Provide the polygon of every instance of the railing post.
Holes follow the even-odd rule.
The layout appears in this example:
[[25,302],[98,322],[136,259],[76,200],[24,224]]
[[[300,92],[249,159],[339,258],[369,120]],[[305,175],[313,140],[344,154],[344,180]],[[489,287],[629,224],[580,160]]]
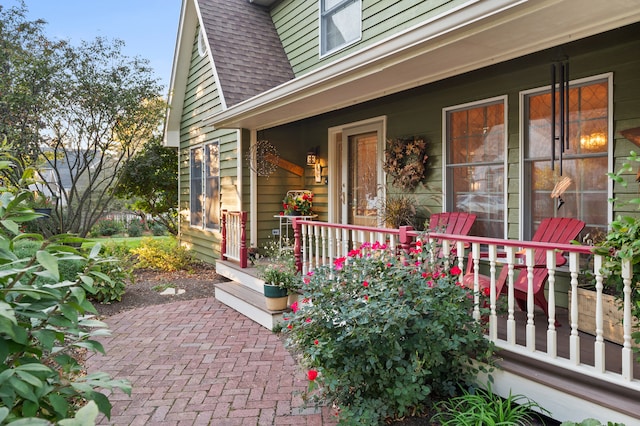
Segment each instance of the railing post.
[[299,218],[293,216],[292,220],[292,224],[294,239],[294,255],[296,268],[298,272],[302,272],[302,268],[301,247],[302,247],[301,240],[302,235],[301,234],[301,226],[298,222]]
[[247,268],[248,260],[248,251],[246,243],[246,232],[247,212],[243,210],[240,214],[241,225],[240,228],[240,268]]
[[399,226],[399,243],[400,247],[405,253],[409,252],[411,248],[412,238],[409,234],[409,231],[413,231],[413,227],[409,226]]
[[221,260],[227,260],[226,255],[227,249],[226,251],[227,241],[227,215],[228,211],[225,209],[223,209],[222,212],[221,229],[222,233],[222,237],[220,251]]

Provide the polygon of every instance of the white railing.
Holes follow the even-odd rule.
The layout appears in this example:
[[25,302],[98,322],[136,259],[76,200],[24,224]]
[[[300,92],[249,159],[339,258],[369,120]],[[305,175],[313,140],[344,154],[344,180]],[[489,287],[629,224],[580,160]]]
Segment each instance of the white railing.
[[247,268],[247,262],[246,231],[247,212],[229,212],[223,209],[222,214],[222,222],[221,226],[222,230],[221,257],[224,260],[232,260],[238,262],[242,268]]
[[[475,296],[475,317],[481,321],[480,268],[484,264],[489,283],[489,310],[488,319],[487,336],[500,348],[580,374],[640,391],[640,381],[633,376],[634,358],[631,336],[632,327],[631,306],[631,264],[623,264],[624,296],[623,345],[617,346],[615,369],[609,369],[605,354],[605,343],[603,333],[603,278],[600,272],[603,257],[592,254],[590,247],[565,244],[551,244],[432,233],[428,236],[441,242],[443,254],[448,255],[455,246],[455,260],[462,271],[467,271],[467,279],[472,279]],[[294,225],[295,249],[299,267],[305,273],[321,265],[331,264],[334,259],[344,256],[364,242],[384,242],[396,250],[407,249],[419,234],[409,229],[384,229],[332,224],[313,221],[296,221]],[[579,333],[578,326],[579,315],[577,291],[579,284],[578,278],[585,273],[585,265],[591,265],[589,269],[595,278],[595,336]],[[546,284],[548,291],[548,318],[536,316],[533,288],[535,268],[545,268],[548,273]],[[526,306],[525,314],[516,315],[516,299],[514,281],[519,271],[526,271],[527,292],[522,304]],[[567,309],[569,331],[559,334],[556,321],[559,309]],[[500,295],[496,286],[500,277],[498,269],[506,268],[505,294]],[[532,260],[541,249],[546,253],[547,265],[534,265]],[[546,329],[546,346],[536,343],[536,327]],[[556,302],[556,295],[566,296],[571,293],[570,306],[560,307]],[[593,366],[581,362],[581,355],[586,351],[593,355]],[[557,252],[565,253],[566,265],[557,268]],[[506,298],[506,313],[498,312],[498,299],[503,303]],[[565,293],[558,285],[561,278],[568,282]],[[517,330],[524,330],[524,339],[516,338]],[[560,353],[559,348],[568,348],[568,354]],[[473,262],[470,269],[467,262]]]

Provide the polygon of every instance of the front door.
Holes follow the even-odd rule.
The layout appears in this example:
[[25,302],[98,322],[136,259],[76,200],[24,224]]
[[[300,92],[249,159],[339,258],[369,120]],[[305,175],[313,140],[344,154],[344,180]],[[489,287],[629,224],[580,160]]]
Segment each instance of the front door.
[[334,139],[337,156],[336,163],[341,165],[338,181],[335,186],[336,192],[334,202],[339,206],[339,223],[367,226],[376,226],[379,221],[378,209],[381,205],[381,198],[384,193],[384,178],[382,170],[383,136],[383,120],[376,121],[351,127],[345,127]]

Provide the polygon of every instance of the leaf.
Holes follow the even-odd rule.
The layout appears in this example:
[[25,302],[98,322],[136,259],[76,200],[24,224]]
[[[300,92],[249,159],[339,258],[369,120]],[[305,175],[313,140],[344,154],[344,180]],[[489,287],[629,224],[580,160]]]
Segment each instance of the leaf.
[[58,394],[50,394],[49,397],[49,401],[56,412],[61,417],[66,417],[68,410],[69,405],[65,397]]
[[18,395],[30,401],[37,402],[38,400],[36,396],[30,387],[20,379],[14,375],[8,379],[8,384],[14,389]]
[[[17,321],[15,315],[15,313],[13,307],[9,304],[3,301],[0,301],[0,317],[6,318],[7,319],[12,323],[17,325]],[[2,331],[0,328],[0,332]]]
[[36,257],[39,263],[48,271],[52,274],[55,280],[60,280],[58,265],[58,258],[54,256],[50,253],[44,250],[40,250],[36,253]]
[[88,403],[76,412],[74,418],[70,419],[64,419],[58,422],[59,425],[64,426],[80,426],[91,425],[96,423],[96,419],[99,413],[98,407],[94,401],[89,401]]

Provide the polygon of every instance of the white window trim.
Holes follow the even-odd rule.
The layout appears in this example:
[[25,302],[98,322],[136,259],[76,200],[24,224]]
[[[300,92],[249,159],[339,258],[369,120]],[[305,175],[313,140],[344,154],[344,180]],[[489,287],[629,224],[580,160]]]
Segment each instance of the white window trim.
[[[528,95],[547,92],[551,90],[551,84],[519,92],[519,199],[519,227],[518,231],[520,240],[524,234],[524,194],[525,182],[524,169],[525,155],[524,150],[525,112],[525,99]],[[608,147],[607,156],[608,172],[612,172],[614,167],[613,148],[614,143],[613,134],[614,123],[613,118],[613,73],[609,72],[578,79],[570,80],[569,85],[571,86],[584,84],[606,79],[608,83]],[[610,224],[613,220],[613,206],[608,201],[607,206],[607,222]],[[607,185],[607,199],[613,198],[613,181],[608,178]]]
[[503,190],[504,204],[503,233],[506,239],[508,236],[508,190],[509,186],[508,175],[508,115],[508,98],[507,94],[498,96],[442,108],[442,139],[444,142],[442,145],[442,156],[443,160],[442,169],[442,191],[443,197],[442,210],[447,212],[448,196],[447,167],[449,159],[447,153],[447,115],[449,112],[471,108],[501,101],[504,105],[504,159],[503,168],[504,172],[503,177],[504,186]]
[[205,57],[207,54],[207,42],[205,39],[205,35],[202,25],[199,29],[197,38],[197,42],[198,52],[200,57]]
[[358,23],[359,27],[359,37],[353,40],[326,52],[323,52],[324,41],[322,30],[323,26],[322,23],[323,21],[322,4],[324,0],[318,0],[318,21],[319,25],[318,29],[319,41],[318,47],[319,51],[319,58],[322,59],[342,50],[362,40],[362,0],[356,0],[359,6],[360,12],[360,19]]
[[[205,230],[213,232],[220,232],[221,228],[221,222],[218,222],[215,227],[208,227],[206,221],[204,209],[206,205],[206,165],[205,156],[207,146],[214,145],[218,145],[218,169],[220,172],[220,140],[218,139],[212,141],[195,145],[190,147],[189,152],[189,214],[190,216],[188,221],[190,229]],[[191,197],[193,192],[192,165],[192,152],[197,149],[202,149],[203,158],[202,160],[201,193],[203,198],[202,225],[193,225],[191,219],[192,212]],[[221,194],[221,177],[218,173],[218,194]],[[219,215],[221,215],[221,209],[219,209]],[[218,203],[220,203],[220,199],[218,199]],[[221,220],[221,216],[218,218]]]

